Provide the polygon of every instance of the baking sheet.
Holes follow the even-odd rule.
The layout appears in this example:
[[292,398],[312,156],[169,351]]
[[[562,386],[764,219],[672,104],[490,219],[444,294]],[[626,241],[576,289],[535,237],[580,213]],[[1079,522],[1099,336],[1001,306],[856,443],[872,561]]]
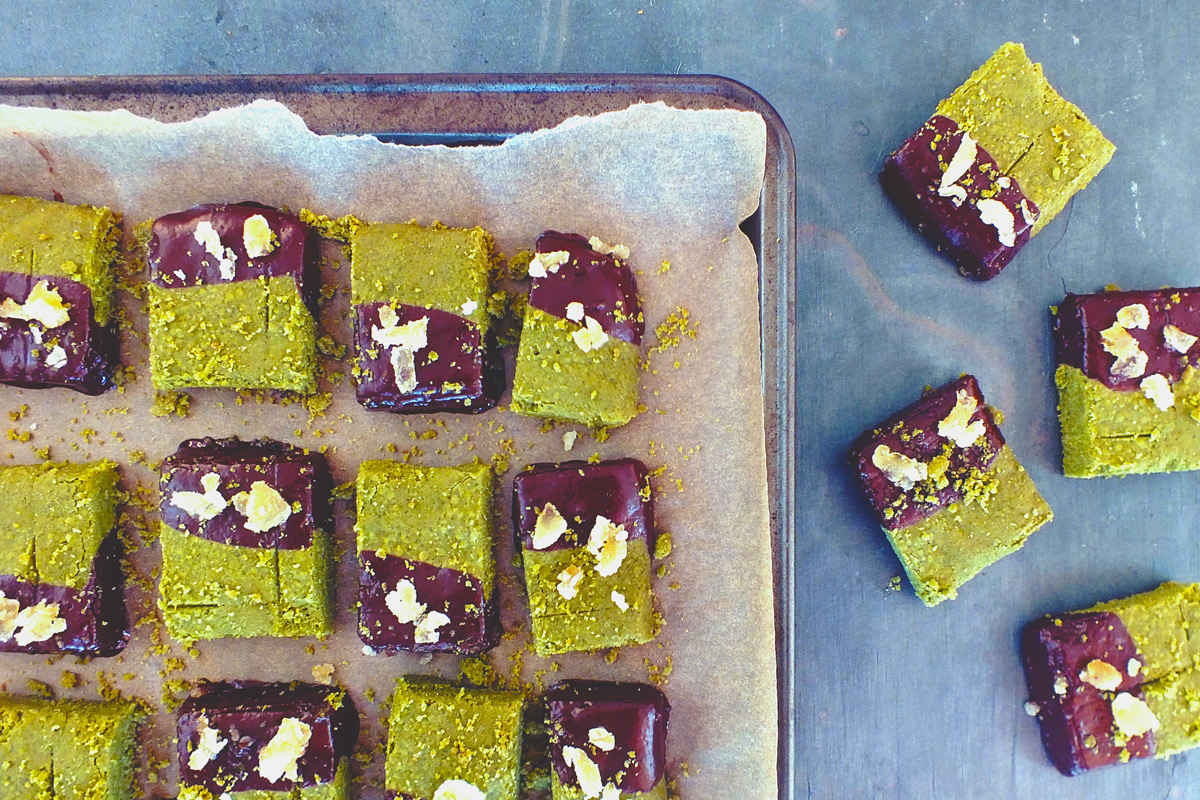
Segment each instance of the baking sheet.
[[[652,411],[601,444],[583,435],[570,456],[636,455],[666,470],[658,482],[658,510],[677,547],[657,588],[667,625],[656,644],[622,651],[612,665],[596,654],[540,660],[511,640],[491,657],[499,671],[538,684],[573,675],[619,679],[668,678],[665,688],[674,705],[670,756],[683,796],[771,796],[775,790],[775,678],[771,548],[767,517],[759,357],[757,268],[752,248],[736,224],[756,208],[763,180],[764,132],[761,117],[735,112],[680,112],[653,105],[566,125],[554,134],[535,134],[491,149],[396,148],[371,139],[322,140],[277,106],[261,104],[171,128],[118,113],[100,117],[8,109],[2,127],[23,132],[0,142],[4,190],[112,205],[133,221],[208,201],[248,198],[336,215],[353,211],[370,220],[407,219],[485,225],[511,254],[547,227],[580,230],[631,246],[651,328],[677,306],[689,307],[700,334],[651,358],[642,393]],[[92,399],[11,389],[5,399],[31,408],[13,427],[33,438],[6,448],[21,462],[35,459],[32,448],[50,445],[53,458],[113,457],[127,466],[139,449],[153,463],[190,435],[265,435],[314,447],[327,444],[336,480],[352,480],[357,461],[417,446],[420,464],[452,463],[512,449],[510,472],[531,461],[563,458],[562,426],[542,435],[536,423],[499,410],[477,417],[404,418],[366,412],[355,405],[348,381],[330,387],[333,404],[314,419],[302,405],[282,405],[219,391],[195,391],[189,417],[147,418],[151,394],[143,353],[144,318],[135,312],[129,345],[138,376],[123,392]],[[107,684],[154,702],[161,681],[216,676],[307,678],[313,665],[331,662],[355,694],[370,738],[379,736],[378,709],[397,675],[413,672],[457,673],[457,657],[365,657],[352,623],[352,531],[344,506],[335,532],[343,546],[338,628],[327,644],[257,640],[200,644],[198,659],[183,655],[183,670],[163,666],[180,652],[152,653],[152,625],[141,625],[123,658],[68,667],[87,679],[75,694],[93,694]],[[523,619],[519,589],[508,566],[511,540],[501,511],[501,551],[506,629]],[[4,674],[10,691],[29,675],[57,684],[64,665],[16,656],[23,668]],[[153,545],[135,559],[146,586],[134,591],[135,620],[147,610],[155,552]],[[326,331],[346,344],[345,295],[341,291],[323,312]],[[153,473],[136,464],[125,469],[128,484],[152,485]],[[161,726],[151,731],[160,757],[171,748]],[[347,272],[330,263],[326,279],[344,288]],[[501,480],[497,508],[506,509],[510,482]],[[377,782],[380,760],[376,758],[363,783]]]

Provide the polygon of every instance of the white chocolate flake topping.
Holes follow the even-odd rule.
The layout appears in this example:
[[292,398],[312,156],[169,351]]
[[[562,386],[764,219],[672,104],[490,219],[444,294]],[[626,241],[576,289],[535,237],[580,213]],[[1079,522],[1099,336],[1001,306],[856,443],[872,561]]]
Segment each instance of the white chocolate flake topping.
[[1141,669],[1142,665],[1137,659],[1133,658],[1128,660],[1127,669],[1127,674],[1132,677],[1136,676]]
[[946,169],[942,175],[938,191],[939,196],[950,197],[956,206],[961,204],[967,197],[966,190],[956,184],[967,172],[976,159],[977,151],[976,143],[968,133],[964,132],[959,144]]
[[1015,227],[1016,222],[1012,211],[1002,202],[993,198],[983,198],[977,201],[976,205],[981,221],[994,227],[997,231],[999,242],[1006,247],[1014,247],[1016,242]]
[[556,543],[563,534],[567,532],[568,526],[567,522],[561,515],[553,504],[547,503],[538,514],[532,534],[532,545],[535,550],[543,550]]
[[888,446],[880,444],[872,454],[872,464],[879,469],[891,483],[906,491],[912,488],[916,482],[924,480],[928,477],[928,468],[925,463],[893,451]]
[[556,587],[557,592],[566,600],[570,600],[577,596],[579,583],[581,582],[583,576],[583,572],[577,565],[569,565],[558,574],[558,583]]
[[438,629],[450,623],[450,618],[442,612],[432,611],[422,615],[415,623],[414,641],[418,644],[431,644],[439,641],[440,635]]
[[460,308],[463,315],[465,316],[469,316],[475,312],[478,308],[478,301],[470,299],[463,302]]
[[232,249],[223,247],[219,234],[208,220],[203,220],[198,223],[193,235],[198,244],[202,245],[210,256],[217,259],[220,273],[223,279],[232,280],[235,276],[236,255]]
[[231,501],[236,511],[247,519],[243,526],[253,532],[262,533],[284,524],[292,512],[292,507],[278,491],[263,481],[254,481],[249,492],[241,492],[234,496]]
[[216,728],[210,727],[207,717],[202,714],[197,721],[197,730],[199,738],[194,750],[190,754],[188,760],[188,768],[194,771],[200,771],[219,754],[229,742],[220,736],[220,732]]
[[601,726],[590,728],[588,735],[588,742],[602,751],[609,752],[615,748],[615,736],[607,729]]
[[1148,360],[1147,355],[1142,351],[1137,340],[1118,322],[1101,332],[1101,341],[1104,350],[1117,358],[1110,371],[1112,375],[1120,379],[1131,379],[1144,375]]
[[20,608],[19,600],[5,597],[4,592],[0,591],[0,642],[6,642],[11,639],[15,631]]
[[221,513],[227,506],[227,501],[219,491],[220,477],[216,472],[211,472],[201,477],[201,484],[204,489],[203,493],[188,491],[180,491],[172,492],[169,503],[202,522],[207,522]]
[[445,780],[435,791],[432,800],[486,800],[486,796],[483,791],[470,782],[458,779]]
[[1056,695],[1061,696],[1066,695],[1068,688],[1068,682],[1066,676],[1059,675],[1055,680],[1053,684],[1053,690]]
[[1031,225],[1035,223],[1038,215],[1032,211],[1027,200],[1023,198],[1020,202],[1019,206],[1024,220],[1026,224]]
[[389,361],[393,369],[394,380],[398,390],[405,395],[411,393],[417,388],[418,382],[415,367],[415,352],[409,348],[396,347],[389,350]]
[[63,300],[57,289],[51,288],[47,280],[40,280],[33,286],[24,303],[17,303],[11,298],[5,298],[0,304],[0,318],[38,322],[47,330],[56,328],[67,323],[70,319],[68,311],[69,307]]
[[1170,384],[1167,378],[1160,374],[1153,374],[1144,378],[1139,385],[1142,392],[1161,411],[1166,411],[1174,405],[1175,398]]
[[626,557],[628,550],[628,534],[623,525],[616,525],[604,516],[597,516],[585,548],[598,560],[595,569],[598,574],[605,577],[615,574]]
[[567,431],[562,435],[564,451],[570,451],[575,444],[578,434],[574,431]]
[[1119,731],[1127,737],[1139,736],[1153,730],[1157,730],[1160,725],[1159,721],[1144,701],[1126,692],[1121,692],[1114,697],[1111,703],[1114,723]]
[[1164,343],[1167,347],[1174,351],[1182,354],[1186,354],[1196,342],[1198,337],[1194,336],[1183,331],[1173,324],[1165,324],[1163,330]]
[[1024,709],[1026,714],[1032,717],[1036,716],[1040,713],[1041,709],[1039,704],[1031,700],[1024,703]]
[[585,798],[599,798],[604,787],[598,766],[582,749],[566,745],[563,749],[563,758],[566,764],[574,769],[576,780]]
[[314,665],[311,670],[312,677],[319,683],[325,685],[332,685],[335,668],[332,663],[324,663],[322,664]]
[[529,263],[528,274],[535,278],[546,278],[549,273],[557,273],[560,267],[570,261],[570,253],[566,251],[554,251],[546,253],[536,253]]
[[43,599],[37,605],[21,609],[14,620],[16,645],[23,647],[35,642],[45,641],[67,629],[67,622],[58,616],[60,607],[58,603],[48,603]]
[[428,343],[428,317],[424,317],[398,325],[398,316],[390,306],[381,306],[379,312],[381,325],[372,328],[372,340],[386,347],[398,347],[416,352],[426,347]]
[[252,259],[259,258],[268,254],[275,248],[275,244],[272,240],[272,231],[268,221],[262,214],[256,214],[246,219],[243,228],[243,242],[248,257]]
[[46,357],[45,363],[47,367],[57,370],[67,365],[68,359],[65,349],[60,345],[55,345],[50,350]]
[[600,800],[621,800],[621,791],[612,783],[607,783],[601,793]]
[[577,346],[584,352],[600,349],[607,341],[609,337],[597,320],[590,316],[586,316],[584,321],[586,326],[573,331],[571,335]]
[[978,401],[967,389],[958,389],[955,404],[947,416],[938,422],[938,435],[951,441],[959,448],[971,447],[985,432],[984,420],[969,421],[978,408]]
[[411,580],[402,579],[395,588],[385,596],[385,604],[396,618],[398,622],[404,624],[416,622],[426,611],[426,605],[418,602],[415,586]]
[[1115,691],[1120,685],[1123,679],[1120,673],[1115,667],[1100,659],[1092,659],[1081,672],[1079,677],[1081,681],[1103,691]]
[[584,322],[585,314],[585,310],[583,304],[577,301],[574,301],[567,304],[565,311],[565,315],[568,320],[578,323]]
[[1124,306],[1118,310],[1116,316],[1116,322],[1126,329],[1147,329],[1150,320],[1148,310],[1144,304],[1137,303]]
[[629,605],[624,595],[620,592],[614,589],[610,594],[610,598],[614,604],[618,607],[620,611],[624,612],[629,609]]
[[628,260],[630,254],[630,250],[626,245],[620,244],[613,245],[607,244],[597,237],[593,236],[589,238],[589,246],[595,251],[602,254],[610,254],[621,260]]
[[310,726],[297,718],[287,717],[282,722],[279,729],[267,744],[259,751],[258,774],[272,784],[284,777],[294,781],[298,780],[298,761],[306,752],[312,733]]

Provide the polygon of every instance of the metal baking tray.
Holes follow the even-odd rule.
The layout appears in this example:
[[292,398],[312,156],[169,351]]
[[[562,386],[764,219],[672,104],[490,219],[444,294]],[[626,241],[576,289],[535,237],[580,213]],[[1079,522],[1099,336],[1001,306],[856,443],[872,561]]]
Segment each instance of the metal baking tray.
[[759,112],[766,124],[766,165],[759,209],[741,226],[754,245],[759,264],[761,343],[769,499],[774,550],[774,584],[778,686],[779,797],[791,797],[796,770],[794,645],[797,631],[794,597],[796,421],[795,158],[790,136],[779,115],[763,97],[736,81],[714,76],[567,75],[428,75],[251,76],[0,78],[0,102],[76,110],[125,109],[166,122],[186,120],[215,109],[242,104],[263,97],[278,100],[300,115],[314,132],[326,134],[371,134],[385,141],[407,144],[494,145],[516,134],[556,125],[569,117],[618,110],[633,103],[662,101],[676,108],[733,109]]

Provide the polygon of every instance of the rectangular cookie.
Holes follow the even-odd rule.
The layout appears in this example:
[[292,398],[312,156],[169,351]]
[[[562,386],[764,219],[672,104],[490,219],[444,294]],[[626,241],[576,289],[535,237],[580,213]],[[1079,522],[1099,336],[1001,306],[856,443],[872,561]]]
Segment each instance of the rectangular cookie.
[[654,536],[651,491],[645,466],[639,461],[629,458],[592,464],[584,461],[534,464],[514,478],[513,520],[522,560],[531,613],[534,648],[541,655],[643,643],[657,635],[651,579]]
[[493,472],[488,464],[469,463],[453,467],[424,467],[387,461],[366,461],[360,466],[356,490],[357,518],[355,527],[360,568],[359,603],[359,635],[369,647],[389,653],[398,651],[476,653],[495,647],[500,635],[492,515]]
[[331,522],[329,503],[331,480],[325,456],[272,440],[204,439],[187,440],[163,462],[160,486],[161,541],[163,562],[159,601],[165,624],[173,637],[186,643],[229,636],[327,636],[332,629]]
[[492,237],[481,228],[448,228],[437,223],[427,228],[411,223],[358,225],[350,235],[352,301],[354,308],[354,375],[357,400],[367,408],[409,413],[440,411],[479,413],[495,406],[504,387],[504,369],[490,327],[488,308],[494,262]]
[[991,279],[1003,269],[1032,235],[1040,231],[1109,162],[1115,148],[1077,107],[1063,99],[1044,78],[1040,64],[1030,62],[1022,45],[1009,42],[1001,46],[962,86],[939,104],[934,115],[886,160],[879,178],[884,189],[913,223],[957,264],[961,274],[981,280]]
[[571,680],[561,682],[550,688],[545,697],[552,767],[552,792],[554,800],[577,800],[614,797],[618,800],[666,800],[666,742],[670,708],[666,697],[659,689],[643,684]]
[[337,687],[306,683],[270,683],[255,681],[239,681],[224,683],[202,682],[180,708],[177,720],[177,749],[180,771],[180,800],[259,800],[266,793],[295,800],[343,800],[349,796],[350,759],[358,736],[359,718],[349,694]]
[[115,463],[106,461],[80,464],[54,463],[0,468],[0,515],[5,520],[0,537],[0,652],[43,653],[70,653],[81,656],[112,656],[124,649],[131,635],[123,598],[123,546],[116,530],[119,480]]
[[1090,477],[1200,469],[1200,377],[1196,369],[1200,348],[1195,346],[1200,330],[1200,288],[1171,288],[1149,291],[1109,291],[1087,295],[1069,294],[1053,313],[1053,329],[1057,364],[1055,378],[1058,389],[1064,472],[1069,477]]
[[485,798],[489,800],[518,800],[521,760],[523,696],[517,692],[467,688],[412,679],[400,679],[394,692],[389,720],[385,778],[386,796],[410,800],[442,800],[446,798]]
[[88,395],[98,395],[112,386],[119,357],[119,344],[114,297],[115,269],[121,237],[118,217],[108,208],[68,204],[20,196],[0,196],[0,383],[32,388],[66,387]]
[[547,231],[538,237],[535,256],[528,267],[533,281],[525,311],[513,383],[512,408],[519,413],[556,420],[572,421],[595,427],[619,427],[629,422],[638,411],[638,355],[644,331],[644,320],[632,271],[627,263],[628,249],[623,246],[608,246],[595,237],[589,241],[578,235]]
[[1188,635],[1200,619],[1200,585],[1166,583],[1152,591],[1096,605],[1084,611],[1048,616],[1027,625],[1022,636],[1022,653],[1032,712],[1039,718],[1044,747],[1055,766],[1065,775],[1132,759],[1168,756],[1200,744],[1200,711],[1193,705],[1200,682],[1194,670],[1200,661],[1200,644]]
[[151,375],[155,388],[162,390],[210,387],[289,390],[308,394],[316,388],[316,305],[319,288],[317,237],[297,216],[252,202],[204,205],[155,219],[145,250],[150,269],[149,318]]
[[6,696],[0,698],[0,774],[0,797],[27,800],[134,800],[137,758],[136,728],[143,714],[135,703],[124,701],[99,702],[51,700]]
[[864,433],[852,447],[851,460],[866,495],[919,598],[929,607],[957,596],[957,589],[987,566],[1020,548],[1031,534],[1053,518],[1052,512],[1008,447],[973,375],[966,375],[931,392],[878,427]]

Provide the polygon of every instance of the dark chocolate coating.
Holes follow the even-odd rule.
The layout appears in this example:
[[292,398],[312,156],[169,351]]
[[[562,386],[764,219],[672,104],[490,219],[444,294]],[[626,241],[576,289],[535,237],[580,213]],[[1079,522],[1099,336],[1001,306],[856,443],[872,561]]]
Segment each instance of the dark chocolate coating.
[[593,250],[586,239],[580,235],[546,231],[537,238],[536,249],[538,253],[565,251],[571,254],[570,260],[543,278],[534,278],[529,297],[530,305],[554,316],[565,318],[567,305],[572,302],[581,302],[586,316],[593,317],[610,337],[640,346],[644,332],[644,320],[633,273],[627,264],[610,254],[603,254]]
[[[505,385],[504,368],[492,336],[482,345],[478,327],[465,318],[439,310],[401,304],[394,307],[401,324],[428,317],[428,345],[414,354],[417,386],[411,393],[401,393],[397,385],[389,349],[371,339],[372,329],[379,324],[379,309],[386,303],[368,303],[355,306],[354,337],[358,373],[355,378],[357,401],[368,409],[380,409],[403,413],[421,413],[441,411],[477,413],[494,408]],[[462,385],[458,389],[447,384]]]
[[39,654],[68,653],[79,656],[104,657],[115,655],[126,647],[131,633],[124,602],[124,571],[122,566],[123,544],[114,530],[102,542],[93,560],[88,582],[82,590],[48,584],[32,584],[18,579],[14,576],[0,576],[0,589],[8,599],[17,599],[22,609],[44,601],[59,604],[58,616],[68,623],[65,630],[42,642],[33,642],[23,647],[17,644],[15,637],[0,643],[0,652],[33,653]]
[[[163,522],[179,531],[227,544],[260,548],[299,549],[311,546],[314,529],[331,530],[330,494],[332,482],[326,459],[322,454],[268,439],[244,441],[237,438],[217,439],[207,437],[184,441],[176,452],[163,461],[160,483],[160,514]],[[301,510],[292,512],[284,524],[262,533],[251,531],[244,526],[245,518],[234,509],[230,498],[242,491],[249,491],[254,481],[263,481],[280,493],[291,504],[300,503]],[[222,478],[219,490],[229,504],[219,515],[204,523],[170,503],[172,493],[179,491],[203,492],[202,477],[214,471]]]
[[[879,177],[883,189],[919,230],[954,261],[962,275],[980,280],[992,279],[1007,265],[1028,240],[1039,212],[1033,201],[1026,197],[1015,179],[1005,175],[982,147],[977,145],[976,157],[964,177],[956,183],[966,191],[966,200],[956,203],[957,198],[942,196],[938,193],[943,174],[957,151],[964,133],[953,120],[936,114],[886,160]],[[1001,243],[997,228],[983,220],[976,204],[983,197],[999,200],[1014,217],[1014,242],[1011,247]]]
[[[1129,659],[1144,660],[1119,616],[1110,612],[1082,612],[1043,618],[1029,624],[1022,634],[1022,655],[1030,699],[1040,707],[1038,713],[1043,743],[1050,760],[1066,776],[1120,761],[1122,748],[1115,743],[1111,701],[1116,692],[1128,692],[1138,698],[1144,673],[1140,669],[1133,677],[1127,673]],[[1092,660],[1105,661],[1121,674],[1121,684],[1113,691],[1102,691],[1082,681],[1080,675]],[[1154,754],[1153,732],[1132,738],[1123,745],[1131,758],[1145,758]],[[1066,682],[1065,694],[1055,693],[1053,684],[1061,678]]]
[[[1167,289],[1152,291],[1115,291],[1084,295],[1068,294],[1052,319],[1057,362],[1078,368],[1086,375],[1116,390],[1138,390],[1143,377],[1161,373],[1173,382],[1180,378],[1185,367],[1200,362],[1200,343],[1194,345],[1185,355],[1165,346],[1163,327],[1169,323],[1194,336],[1200,336],[1200,288]],[[1132,304],[1143,304],[1148,312],[1150,322],[1146,329],[1128,328],[1128,333],[1135,339],[1148,358],[1144,375],[1119,379],[1110,372],[1117,358],[1104,350],[1101,333],[1115,323],[1119,309]]]
[[[39,324],[23,320],[0,319],[0,383],[29,388],[66,387],[87,395],[99,395],[113,386],[114,371],[119,359],[119,340],[115,322],[104,328],[96,324],[89,288],[83,284],[63,277],[30,276],[12,272],[0,271],[0,299],[9,298],[22,304],[38,281],[45,281],[58,292],[67,306],[70,319],[64,325],[43,332]],[[66,352],[66,364],[57,369],[46,366],[46,358],[55,342]],[[41,332],[41,344],[36,341],[33,327]]]
[[[548,691],[545,698],[551,745],[551,761],[561,783],[572,787],[579,786],[574,771],[563,759],[563,747],[572,746],[584,750],[597,765],[603,783],[613,782],[623,792],[650,792],[664,777],[666,754],[665,749],[670,707],[665,695],[654,687],[643,684],[572,680],[558,683]],[[601,726],[613,734],[615,745],[611,751],[602,750],[589,742],[589,731]]]
[[604,516],[614,524],[624,526],[630,540],[645,539],[652,553],[654,547],[653,508],[646,467],[636,459],[627,458],[591,464],[585,461],[534,464],[514,478],[513,521],[519,546],[533,550],[532,538],[538,515],[547,503],[552,503],[568,524],[569,530],[545,551],[578,547],[586,543],[597,516]]
[[[358,734],[359,719],[350,696],[338,687],[306,683],[270,683],[254,681],[238,681],[226,683],[202,682],[181,707],[177,721],[178,751],[181,784],[204,787],[214,794],[250,790],[286,791],[294,787],[305,788],[333,780],[340,760],[352,754]],[[311,737],[305,752],[297,761],[299,780],[293,782],[285,777],[271,784],[258,773],[259,753],[279,729],[283,720],[290,717],[298,719],[311,727]],[[215,728],[228,744],[200,770],[193,770],[188,766],[189,757],[199,740],[198,721],[202,714],[207,718],[208,727]]]
[[[497,646],[501,632],[498,609],[493,592],[478,578],[450,568],[440,568],[426,563],[389,555],[382,556],[372,550],[360,553],[359,612],[359,636],[366,644],[383,651],[443,652],[470,654],[483,652]],[[401,624],[386,604],[386,596],[405,578],[415,585],[418,602],[426,604],[426,611],[439,611],[450,618],[450,622],[438,629],[439,639],[434,643],[415,643],[415,622]]]
[[[851,460],[864,490],[882,525],[890,531],[922,521],[962,497],[960,481],[974,471],[987,469],[1004,445],[1004,439],[987,408],[976,379],[970,375],[964,375],[954,381],[927,393],[917,402],[890,418],[880,426],[864,433],[851,448]],[[944,453],[946,444],[950,445],[947,485],[933,492],[918,492],[920,485],[905,491],[892,482],[873,463],[873,453],[879,445],[886,445],[892,451],[926,463]],[[969,421],[983,420],[985,433],[968,448],[960,448],[937,433],[938,425],[955,407],[958,390],[965,390],[976,399],[977,407]],[[884,514],[889,508],[894,512],[890,518]]]
[[[235,253],[233,281],[251,280],[262,277],[293,276],[311,313],[316,314],[320,282],[318,264],[318,237],[298,216],[253,202],[241,202],[232,204],[206,204],[158,218],[153,222],[148,248],[148,259],[153,283],[166,288],[219,284],[231,282],[220,274],[219,260],[208,253],[195,237],[196,225],[207,220],[219,235],[222,245]],[[243,238],[245,221],[254,215],[263,215],[276,237],[275,247],[268,254],[252,260],[247,255]]]

